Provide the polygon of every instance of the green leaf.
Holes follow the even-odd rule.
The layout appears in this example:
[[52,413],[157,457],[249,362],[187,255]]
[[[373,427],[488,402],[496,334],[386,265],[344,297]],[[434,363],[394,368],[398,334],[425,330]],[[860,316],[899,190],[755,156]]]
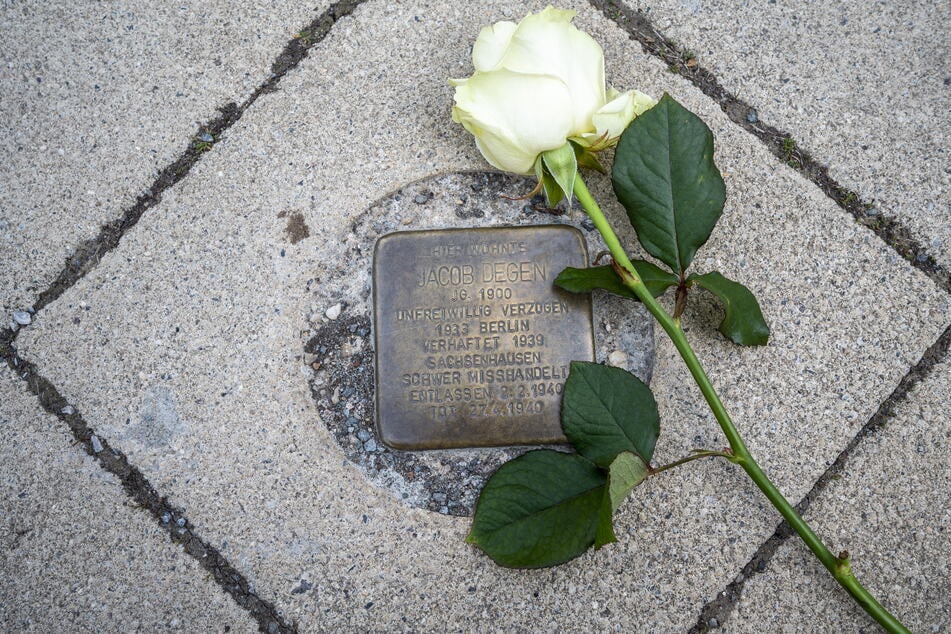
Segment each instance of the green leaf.
[[757,345],[766,345],[769,337],[770,331],[755,297],[746,287],[714,271],[703,275],[691,275],[687,282],[694,283],[716,295],[724,303],[725,315],[718,328],[721,333],[735,343],[748,346]]
[[499,565],[516,568],[531,568],[553,566],[576,557],[593,545],[600,546],[615,540],[611,523],[611,511],[605,472],[581,456],[549,450],[536,450],[527,453],[501,466],[491,477],[481,492],[476,508],[472,527],[466,541],[479,547]]
[[[611,265],[582,268],[567,267],[555,278],[554,283],[565,290],[575,293],[585,293],[600,289],[624,297],[637,300],[636,294],[623,284]],[[677,285],[679,279],[674,275],[649,262],[635,259],[632,263],[636,271],[644,282],[649,292],[655,297],[662,295],[669,287]]]
[[599,520],[595,537],[594,548],[597,550],[608,544],[616,542],[617,540],[613,527],[613,515],[614,509],[611,503],[610,491],[608,486],[606,486],[603,501],[599,509]]
[[566,143],[562,147],[541,153],[545,169],[553,178],[566,197],[570,201],[572,196],[578,165],[574,150],[570,143]]
[[631,491],[647,477],[650,471],[649,467],[641,457],[631,452],[621,452],[611,464],[609,470],[609,490],[612,512],[616,511]]
[[628,451],[638,454],[646,463],[650,461],[659,432],[659,417],[655,401],[648,387],[632,374],[622,369],[589,362],[574,361],[570,365],[569,375],[565,385],[562,403],[562,426],[566,436],[580,454],[603,468],[609,467],[619,453]]
[[615,193],[624,207],[642,245],[648,252],[665,263],[676,273],[683,273],[689,266],[698,248],[706,242],[722,212],[725,199],[725,185],[713,159],[713,135],[704,122],[666,94],[658,104],[635,119],[622,135],[617,147],[612,175]]

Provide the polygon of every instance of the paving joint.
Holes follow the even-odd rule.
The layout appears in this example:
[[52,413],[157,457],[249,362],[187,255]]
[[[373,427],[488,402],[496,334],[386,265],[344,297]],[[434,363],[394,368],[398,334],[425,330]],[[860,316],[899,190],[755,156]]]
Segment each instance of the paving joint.
[[39,295],[32,308],[34,314],[54,301],[97,265],[102,256],[117,247],[124,234],[138,222],[146,211],[159,203],[164,192],[187,176],[192,168],[262,95],[275,91],[280,81],[308,55],[310,49],[324,39],[338,20],[349,15],[366,0],[341,0],[334,3],[293,37],[271,65],[271,75],[240,104],[230,102],[218,109],[220,115],[201,125],[181,155],[162,169],[149,187],[117,218],[103,225],[97,236],[81,243],[67,259],[64,267],[51,285]]
[[[247,581],[219,551],[196,535],[181,510],[173,507],[123,453],[96,434],[77,411],[37,369],[35,365],[19,356],[13,344],[18,332],[8,329],[0,331],[0,357],[25,381],[44,409],[67,425],[78,443],[107,471],[119,478],[128,495],[140,506],[152,514],[173,540],[212,574],[216,582],[257,620],[262,632],[296,632],[296,625],[285,622],[272,604],[255,595]],[[754,109],[725,90],[711,73],[698,65],[653,27],[642,13],[625,8],[612,0],[588,0],[642,44],[646,51],[664,60],[716,101],[733,121],[756,136],[777,156],[805,175],[861,224],[869,227],[916,268],[924,272],[942,288],[951,292],[951,273],[937,264],[898,220],[866,214],[870,205],[829,177],[827,168],[796,146],[791,136],[760,122],[750,122],[748,116]],[[55,281],[39,295],[32,309],[35,314],[59,297],[97,266],[102,256],[117,247],[124,234],[138,222],[147,210],[160,203],[163,192],[185,178],[193,167],[261,95],[275,91],[282,78],[308,56],[309,50],[328,35],[336,21],[350,14],[366,0],[343,0],[336,2],[292,38],[271,66],[271,74],[241,105],[231,102],[219,109],[219,116],[200,126],[181,156],[161,170],[149,188],[118,218],[102,226],[98,236],[82,243],[69,258]],[[895,405],[905,399],[909,390],[923,379],[947,353],[951,336],[949,328],[915,365],[798,505],[803,512],[844,466],[852,449],[864,438],[878,431],[892,414]],[[719,598],[704,607],[700,622],[707,623],[703,615],[729,615],[742,591],[749,568],[759,569],[793,533],[783,521],[743,570],[743,580],[731,584],[720,596],[724,596],[738,583],[735,598],[723,603],[724,609],[713,609]]]
[[110,445],[108,441],[95,433],[82,416],[38,370],[34,365],[19,356],[10,339],[10,331],[6,331],[0,341],[0,356],[7,364],[27,385],[30,392],[36,396],[43,409],[67,425],[76,441],[105,470],[118,478],[126,492],[139,507],[150,513],[173,542],[177,543],[205,569],[211,574],[219,586],[233,598],[238,605],[247,610],[258,623],[262,632],[270,634],[289,634],[297,631],[296,625],[287,623],[280,615],[273,604],[263,599],[253,592],[247,579],[215,548],[197,535],[181,509],[174,507],[165,497],[160,495],[141,471],[130,463],[125,454]]
[[729,92],[712,72],[702,67],[688,50],[683,49],[657,29],[643,12],[625,6],[616,0],[589,0],[590,4],[599,10],[641,44],[645,52],[661,59],[668,65],[668,70],[684,77],[717,103],[732,121],[759,139],[782,162],[797,171],[816,185],[842,209],[852,215],[856,222],[870,229],[912,266],[924,273],[945,291],[951,293],[951,272],[936,261],[920,242],[900,220],[885,215],[870,202],[862,198],[858,193],[843,186],[830,176],[827,166],[823,165],[797,143],[793,136],[759,120],[757,109]]
[[[934,367],[946,358],[951,347],[951,326],[949,326],[925,352],[921,358],[905,375],[894,390],[882,403],[869,420],[859,431],[814,484],[810,490],[795,507],[799,514],[803,515],[817,498],[823,493],[830,483],[841,476],[854,449],[865,439],[879,432],[894,414],[896,407],[906,399],[910,391],[930,374]],[[689,634],[702,634],[723,625],[732,614],[741,597],[746,583],[752,576],[766,571],[770,561],[781,546],[789,539],[798,536],[784,519],[772,535],[758,549],[736,578],[711,601],[702,607],[697,623],[689,630]]]
[[[39,372],[35,365],[19,356],[14,344],[21,327],[0,329],[0,357],[23,380],[45,410],[67,425],[78,443],[105,470],[118,477],[127,494],[142,508],[150,513],[174,542],[179,544],[211,574],[218,585],[257,621],[261,631],[270,634],[296,633],[297,625],[284,620],[272,603],[263,599],[253,592],[248,581],[215,547],[201,539],[194,531],[181,509],[176,509],[122,453],[92,429],[73,405],[69,404],[54,385]],[[263,94],[274,92],[285,75],[299,65],[313,47],[324,39],[338,20],[349,15],[366,0],[341,0],[332,4],[289,41],[271,66],[271,75],[240,104],[230,102],[219,108],[219,115],[201,126],[182,154],[161,170],[147,190],[119,217],[102,226],[97,237],[82,242],[67,259],[63,268],[49,287],[39,294],[30,311],[32,317],[61,296],[98,265],[103,256],[117,247],[125,233],[135,226],[145,212],[159,203],[164,192],[187,176],[193,167]]]

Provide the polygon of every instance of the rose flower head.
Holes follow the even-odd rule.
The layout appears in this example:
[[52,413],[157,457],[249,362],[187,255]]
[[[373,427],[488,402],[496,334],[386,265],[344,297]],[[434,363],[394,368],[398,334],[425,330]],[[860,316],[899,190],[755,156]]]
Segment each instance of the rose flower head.
[[[529,15],[518,23],[503,21],[482,29],[473,47],[472,56],[475,72],[470,78],[450,80],[455,89],[452,118],[474,135],[478,149],[490,164],[501,170],[518,174],[537,174],[541,185],[546,178],[553,179],[569,198],[577,165],[601,168],[593,153],[614,144],[633,118],[655,105],[656,101],[637,90],[622,92],[606,88],[603,50],[594,39],[573,25],[574,11],[549,7],[539,13]],[[544,183],[551,202],[549,183]]]

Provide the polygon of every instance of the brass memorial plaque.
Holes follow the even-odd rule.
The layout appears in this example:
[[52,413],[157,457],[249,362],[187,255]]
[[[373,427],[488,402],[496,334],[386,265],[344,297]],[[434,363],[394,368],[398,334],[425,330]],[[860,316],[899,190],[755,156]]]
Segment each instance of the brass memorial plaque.
[[376,358],[377,427],[382,441],[396,449],[425,449],[565,442],[560,425],[561,394],[571,360],[594,360],[591,296],[570,294],[554,287],[553,280],[566,266],[583,267],[588,263],[583,233],[572,227],[552,225],[511,228],[491,228],[396,232],[380,238],[376,244],[373,275]]

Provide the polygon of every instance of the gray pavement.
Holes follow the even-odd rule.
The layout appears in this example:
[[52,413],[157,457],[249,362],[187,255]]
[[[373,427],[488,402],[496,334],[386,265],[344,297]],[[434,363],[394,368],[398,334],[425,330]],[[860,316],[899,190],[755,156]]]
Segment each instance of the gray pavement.
[[197,562],[183,554],[146,512],[135,507],[116,478],[102,470],[89,455],[77,448],[69,431],[58,419],[43,411],[21,381],[7,367],[0,368],[0,433],[5,441],[0,446],[0,627],[9,632],[252,632],[257,625],[206,575]]
[[[469,45],[482,25],[542,8],[544,4],[499,2],[458,5],[367,2],[337,21],[324,39],[268,93],[262,95],[122,239],[16,337],[15,347],[167,498],[187,514],[191,527],[245,576],[255,592],[303,630],[527,629],[684,631],[693,626],[702,608],[736,576],[777,526],[778,517],[736,469],[713,462],[692,465],[645,484],[619,513],[618,543],[557,569],[531,572],[502,571],[462,542],[469,521],[411,507],[352,465],[317,413],[311,387],[320,383],[304,345],[318,332],[366,318],[369,259],[346,258],[374,227],[389,222],[372,203],[415,181],[438,174],[486,168],[468,136],[447,118],[452,92],[445,79],[469,74]],[[593,7],[577,2],[578,20],[605,48],[609,82],[658,96],[667,90],[705,119],[713,130],[728,192],[728,210],[695,266],[740,280],[756,292],[774,334],[767,348],[739,349],[711,333],[721,314],[700,296],[684,318],[688,334],[757,457],[791,500],[802,499],[948,325],[951,298],[868,229],[859,225],[811,182],[778,161],[761,142],[727,118],[717,105]],[[723,444],[713,420],[667,340],[658,336],[653,383],[664,425],[657,458],[661,463],[694,447]],[[470,223],[452,215],[452,206],[432,204],[401,220],[407,229]],[[913,493],[895,533],[924,531],[927,497]],[[899,469],[865,492],[879,501],[904,491]],[[736,613],[735,631],[762,631],[753,619],[757,584],[750,582],[750,607]],[[948,406],[947,390],[920,389],[913,398],[938,413]],[[795,557],[776,556],[770,571],[807,565],[791,542]],[[370,344],[355,333],[337,354],[357,355]],[[775,615],[779,626],[794,626],[805,615],[792,609]],[[597,199],[610,201],[609,182],[591,179]],[[192,563],[187,553],[162,545],[181,567]],[[895,555],[885,549],[868,557],[887,568]],[[262,9],[276,25],[304,21]],[[807,583],[820,583],[822,572],[805,569]],[[620,222],[621,209],[608,203],[606,212]],[[116,534],[134,535],[119,521]],[[340,316],[325,316],[340,303]]]
[[787,133],[822,164],[829,166],[830,175],[874,207],[867,213],[894,218],[909,228],[925,252],[934,256],[947,269],[951,264],[951,178],[947,172],[951,101],[951,64],[946,27],[951,17],[951,7],[946,3],[921,0],[858,2],[843,0],[804,3],[793,0],[773,0],[769,2],[681,0],[620,0],[627,6],[641,10],[665,35],[712,72],[726,89],[755,108],[754,121],[770,124]]
[[0,267],[0,307],[5,315],[14,309],[32,306],[38,295],[50,285],[78,246],[97,237],[101,226],[120,217],[141,196],[149,193],[160,170],[198,143],[199,128],[220,116],[219,108],[244,102],[272,72],[271,66],[295,31],[307,25],[330,3],[323,0],[306,3],[277,0],[262,2],[208,2],[146,3],[124,0],[117,2],[14,2],[0,6],[0,157],[0,257],[11,264]]
[[[819,533],[850,552],[853,568],[863,581],[914,632],[943,632],[951,621],[951,563],[948,558],[947,526],[951,525],[951,477],[946,456],[951,445],[951,423],[946,406],[951,402],[951,364],[946,361],[933,369],[933,374],[911,392],[884,427],[859,445],[846,468],[829,485],[805,516]],[[850,601],[797,540],[790,540],[777,553],[765,572],[749,580],[734,621],[725,629],[735,632],[764,631],[797,631],[797,625],[808,619],[810,631],[830,633],[874,628],[872,621]]]

